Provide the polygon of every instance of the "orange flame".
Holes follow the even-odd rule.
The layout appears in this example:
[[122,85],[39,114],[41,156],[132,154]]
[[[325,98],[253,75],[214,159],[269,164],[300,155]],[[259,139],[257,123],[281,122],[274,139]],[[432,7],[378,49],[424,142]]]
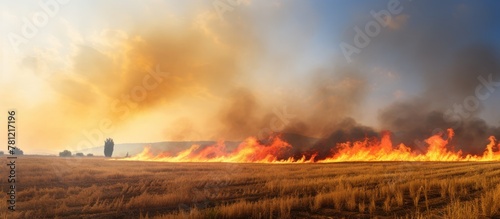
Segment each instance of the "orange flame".
[[272,139],[271,145],[263,145],[258,142],[256,138],[251,137],[242,142],[235,150],[229,153],[226,151],[224,142],[219,142],[215,145],[209,146],[198,151],[200,145],[193,145],[188,149],[180,152],[175,156],[171,156],[167,153],[163,153],[155,156],[150,152],[150,147],[146,147],[143,152],[135,156],[129,158],[125,158],[125,160],[155,161],[172,162],[215,162],[262,163],[294,163],[298,162],[302,163],[314,161],[314,155],[308,161],[304,155],[301,159],[296,160],[292,158],[278,160],[278,158],[282,153],[291,148],[291,145],[277,137]]
[[[447,147],[454,135],[453,129],[448,129],[448,138],[444,139],[441,134],[434,135],[425,140],[428,145],[426,152],[419,154],[411,150],[411,148],[403,144],[394,147],[391,140],[390,132],[383,132],[380,140],[376,139],[341,143],[336,146],[337,150],[325,159],[315,161],[323,163],[330,162],[363,161],[500,161],[500,142],[497,146],[497,151],[493,151],[497,141],[494,136],[489,137],[490,142],[486,147],[485,151],[482,156],[476,155],[470,155],[462,156],[462,151],[455,152],[447,149]],[[245,140],[233,151],[227,152],[224,142],[218,142],[217,144],[200,149],[200,145],[194,145],[187,149],[178,153],[174,156],[169,153],[163,153],[156,155],[152,154],[148,146],[139,154],[129,158],[124,158],[123,160],[153,161],[168,162],[223,162],[246,163],[314,163],[317,153],[307,158],[305,154],[299,159],[294,159],[292,156],[285,159],[279,159],[293,147],[278,137],[272,138],[270,144],[265,145],[260,143],[256,138],[250,137]]]

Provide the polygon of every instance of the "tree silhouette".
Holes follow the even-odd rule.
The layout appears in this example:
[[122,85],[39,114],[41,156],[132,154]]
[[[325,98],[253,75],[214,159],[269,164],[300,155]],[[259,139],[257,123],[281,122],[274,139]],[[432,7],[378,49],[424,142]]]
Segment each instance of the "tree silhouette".
[[111,157],[113,152],[114,146],[114,144],[113,139],[109,138],[107,138],[105,142],[104,149],[104,155],[107,157]]
[[67,150],[63,150],[65,151],[59,153],[59,156],[62,157],[71,157],[72,155],[73,154],[69,151]]
[[12,155],[24,155],[24,153],[20,148],[16,147],[15,149],[14,147],[14,154]]

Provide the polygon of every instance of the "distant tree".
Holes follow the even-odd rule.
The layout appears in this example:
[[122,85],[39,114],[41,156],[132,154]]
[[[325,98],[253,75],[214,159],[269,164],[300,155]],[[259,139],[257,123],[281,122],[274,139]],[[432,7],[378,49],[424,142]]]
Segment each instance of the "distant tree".
[[14,154],[12,155],[24,155],[24,153],[20,148],[16,147],[14,150]]
[[129,154],[128,151],[125,157],[128,158],[129,156]]
[[83,157],[84,155],[84,154],[80,152],[81,153],[76,153],[75,156],[79,157]]
[[111,157],[114,149],[114,143],[113,139],[109,138],[107,138],[105,142],[104,149],[104,155],[107,157]]
[[59,153],[59,156],[62,157],[71,157],[72,155],[72,153],[68,150],[64,150],[64,151]]
[[92,157],[94,155],[92,153],[88,153],[87,156],[88,157]]

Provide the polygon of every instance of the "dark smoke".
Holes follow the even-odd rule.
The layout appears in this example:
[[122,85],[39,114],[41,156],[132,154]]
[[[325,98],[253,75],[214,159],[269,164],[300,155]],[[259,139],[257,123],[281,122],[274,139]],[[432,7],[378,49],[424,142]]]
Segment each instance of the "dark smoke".
[[307,88],[303,95],[298,97],[291,94],[286,98],[286,103],[289,107],[289,111],[297,115],[283,131],[289,133],[294,133],[311,136],[318,138],[328,137],[333,132],[342,127],[341,121],[358,111],[360,106],[365,99],[368,89],[368,85],[366,77],[359,72],[356,68],[344,67],[336,67],[319,70],[310,74],[310,80],[304,83],[308,83],[305,87]]
[[[427,1],[405,3],[403,12],[398,18],[398,25],[393,28],[385,28],[356,58],[355,64],[342,67],[329,68],[321,65],[318,71],[310,73],[307,82],[299,82],[298,86],[303,87],[304,83],[309,83],[308,89],[299,95],[289,94],[284,101],[291,112],[297,115],[283,131],[282,137],[295,147],[289,153],[293,155],[319,153],[319,158],[323,158],[335,150],[336,143],[360,140],[378,136],[381,130],[391,130],[394,145],[402,143],[423,154],[428,146],[423,141],[435,133],[446,133],[447,128],[453,128],[456,134],[449,147],[469,153],[478,154],[483,152],[489,136],[494,135],[500,138],[500,128],[493,126],[479,116],[485,105],[480,99],[475,109],[460,117],[449,113],[454,111],[455,105],[463,105],[466,99],[475,96],[476,89],[481,83],[477,77],[487,78],[491,75],[494,81],[500,81],[500,60],[498,48],[485,42],[478,34],[488,35],[491,29],[496,29],[496,24],[491,20],[496,11],[483,5],[474,6],[458,3]],[[356,110],[361,107],[369,90],[368,73],[363,67],[369,63],[377,63],[382,61],[381,57],[391,57],[395,62],[403,63],[416,71],[400,70],[400,74],[404,84],[421,84],[422,91],[411,97],[395,101],[379,112],[380,127],[376,128],[361,125],[351,118]],[[258,114],[243,106],[248,105],[254,106],[256,95],[249,99],[244,94],[238,108],[231,104],[221,112],[231,112],[223,120],[235,132],[242,136],[245,131],[265,128],[267,123],[273,116],[268,114]],[[272,111],[268,104],[262,104],[257,108]],[[366,19],[352,25],[363,27],[366,23]],[[352,34],[347,34],[346,42],[352,40]],[[240,126],[228,121],[239,121]],[[253,120],[253,125],[249,125],[248,119]],[[242,113],[249,116],[243,120]],[[227,118],[237,117],[233,120]]]
[[[414,22],[398,31],[386,33],[374,43],[383,47],[386,53],[398,58],[398,60],[416,68],[421,77],[422,81],[413,81],[424,85],[424,90],[415,97],[395,102],[382,110],[379,116],[381,128],[395,131],[395,142],[402,142],[420,151],[424,150],[423,140],[436,132],[442,132],[449,128],[453,128],[456,132],[456,136],[451,143],[456,149],[460,149],[467,153],[481,154],[488,142],[487,138],[492,135],[500,137],[500,129],[489,124],[478,115],[484,108],[484,102],[475,98],[478,102],[464,101],[476,97],[476,88],[482,84],[477,77],[482,77],[486,79],[491,76],[495,82],[500,80],[500,58],[498,48],[485,42],[476,36],[482,34],[487,35],[496,26],[491,21],[493,10],[480,5],[477,9],[466,5],[449,8],[427,1],[419,1],[407,10]],[[473,110],[461,109],[466,112],[459,115],[450,112],[455,111],[455,105],[478,104]],[[418,23],[418,19],[422,19],[427,13],[433,17],[433,22]],[[369,55],[377,51],[368,49],[367,54],[360,59],[365,60],[370,59]],[[483,87],[480,93],[486,93],[487,89]],[[491,96],[497,95],[491,92]]]
[[[427,146],[424,140],[434,134],[445,133],[447,128],[453,128],[456,134],[449,147],[466,153],[481,154],[488,142],[488,137],[492,135],[500,138],[500,127],[495,127],[480,117],[486,100],[471,101],[476,95],[476,89],[481,83],[478,77],[500,81],[500,54],[497,47],[484,41],[484,37],[497,28],[492,18],[495,10],[484,5],[474,6],[458,3],[427,1],[419,1],[404,5],[405,9],[400,16],[404,18],[396,29],[386,28],[359,54],[354,64],[340,71],[343,76],[336,78],[328,74],[318,74],[317,80],[312,83],[316,88],[309,97],[307,106],[310,111],[305,112],[295,109],[304,115],[293,122],[285,131],[283,137],[295,146],[291,153],[295,155],[302,153],[310,154],[317,153],[322,158],[334,151],[337,143],[360,140],[377,136],[381,130],[390,130],[393,134],[393,145],[403,143],[418,152],[425,153]],[[403,63],[415,71],[400,70],[401,77],[405,84],[417,83],[423,87],[421,92],[405,99],[395,101],[380,111],[378,116],[380,124],[378,129],[361,125],[348,117],[352,116],[352,111],[361,106],[367,91],[366,81],[367,73],[359,67],[369,63],[377,63],[383,56],[392,57],[395,62]],[[333,90],[327,84],[334,80],[338,84],[342,84],[342,78],[354,77],[359,83],[350,90],[343,89]],[[472,104],[478,105],[459,117],[454,113],[456,105]],[[363,21],[352,25],[363,27],[367,21]],[[352,34],[347,34],[347,42],[352,38]],[[313,140],[302,135],[315,136]],[[483,87],[481,93],[489,91]],[[492,100],[496,94],[490,93]],[[330,101],[337,98],[342,101]]]
[[258,127],[263,127],[263,125],[258,125],[257,114],[260,110],[259,105],[257,98],[247,89],[240,88],[233,91],[230,97],[228,102],[220,113],[219,120],[222,124],[221,135],[233,138],[239,139],[243,139],[249,136],[249,133],[258,133]]
[[[365,139],[371,139],[375,137],[380,137],[378,132],[376,132],[373,128],[362,125],[357,123],[354,119],[350,118],[346,118],[335,124],[336,130],[332,131],[329,135],[325,136],[314,143],[311,147],[306,150],[307,154],[317,154],[316,160],[320,159],[324,159],[330,156],[334,153],[337,152],[336,149],[337,144],[342,143],[348,142],[361,141]],[[297,154],[301,154],[305,151],[296,150],[294,158],[295,156],[297,159]]]

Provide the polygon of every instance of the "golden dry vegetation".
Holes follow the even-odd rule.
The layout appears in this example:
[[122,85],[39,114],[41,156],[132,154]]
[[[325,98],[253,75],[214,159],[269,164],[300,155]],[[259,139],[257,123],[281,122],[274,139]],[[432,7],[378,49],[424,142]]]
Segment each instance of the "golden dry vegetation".
[[[500,162],[396,162],[301,164],[242,164],[220,163],[171,163],[119,161],[96,157],[71,158],[24,156],[17,159],[17,211],[13,213],[1,210],[0,218],[281,218],[500,218]],[[2,180],[0,198],[6,200],[6,181]],[[7,209],[7,203],[2,200],[0,208]]]

